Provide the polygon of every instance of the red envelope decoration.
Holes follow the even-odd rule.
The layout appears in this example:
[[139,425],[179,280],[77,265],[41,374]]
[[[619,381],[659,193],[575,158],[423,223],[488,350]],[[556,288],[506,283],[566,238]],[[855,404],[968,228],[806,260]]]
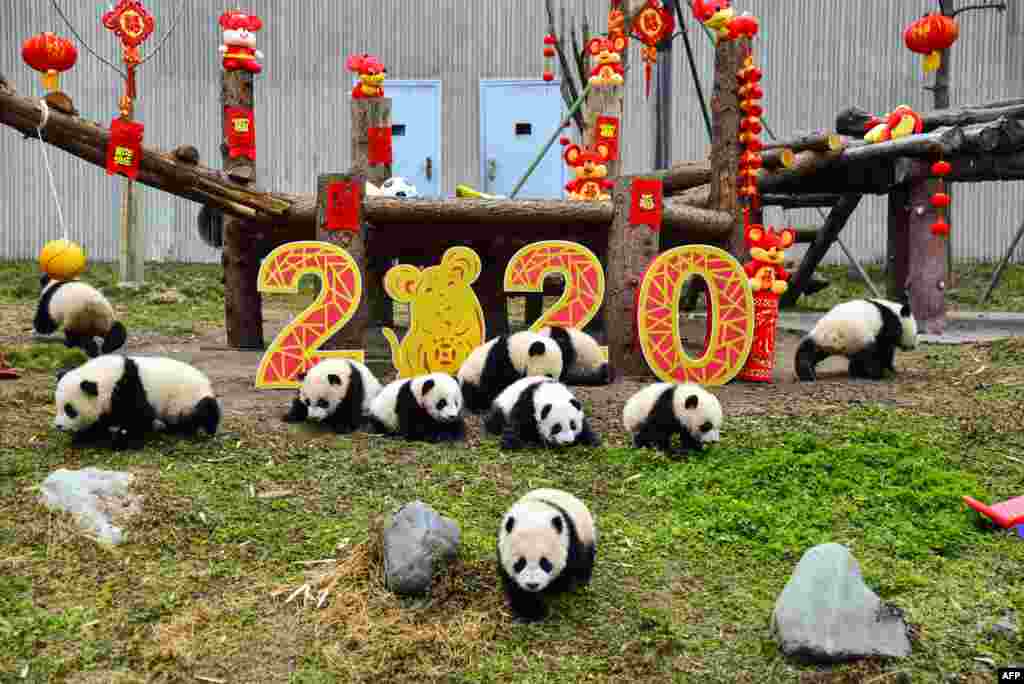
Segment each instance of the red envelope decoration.
[[663,185],[661,179],[635,179],[632,184],[631,193],[630,224],[635,225],[646,225],[656,232],[660,230],[662,219],[663,197]]
[[326,230],[335,231],[343,230],[354,232],[359,232],[360,222],[361,189],[358,183],[351,181],[335,181],[327,185]]
[[599,116],[596,120],[596,136],[595,145],[602,143],[607,144],[609,149],[608,160],[619,160],[619,137],[620,123],[618,117],[604,116]]
[[252,109],[240,107],[225,107],[224,123],[225,135],[229,150],[229,158],[236,158],[243,155],[254,162],[256,158],[256,147],[254,113]]
[[392,130],[390,126],[383,127],[369,127],[368,132],[369,144],[368,163],[371,165],[390,165],[392,162]]
[[132,179],[137,177],[142,152],[141,145],[144,134],[144,125],[139,122],[126,120],[120,117],[113,120],[110,127],[110,140],[108,145],[106,166],[108,175],[120,174]]

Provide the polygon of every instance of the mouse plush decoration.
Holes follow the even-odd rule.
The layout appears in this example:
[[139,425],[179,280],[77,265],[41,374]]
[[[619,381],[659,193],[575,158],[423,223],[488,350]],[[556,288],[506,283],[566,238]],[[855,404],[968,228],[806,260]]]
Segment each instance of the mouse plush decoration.
[[605,143],[598,143],[591,148],[584,148],[576,144],[570,144],[568,138],[563,137],[560,142],[566,148],[562,157],[573,170],[576,178],[565,185],[569,200],[610,200],[610,195],[607,191],[614,187],[614,183],[606,178],[608,172],[607,163],[611,158],[611,147]]
[[377,58],[367,54],[349,56],[346,65],[348,70],[358,75],[360,82],[353,89],[351,95],[354,99],[359,99],[383,97],[384,93],[383,82],[386,76],[386,70],[384,66]]
[[766,227],[759,224],[748,224],[745,237],[752,259],[744,267],[752,289],[755,293],[762,291],[771,292],[781,296],[788,288],[788,281],[791,275],[784,268],[785,249],[795,243],[795,231],[790,228],[777,231],[770,226]]
[[230,10],[221,15],[219,23],[223,30],[223,43],[218,50],[223,54],[222,60],[223,68],[228,71],[244,70],[254,74],[262,72],[262,67],[257,60],[263,58],[263,53],[256,49],[256,34],[262,27],[262,21],[256,15],[248,15],[236,10]]
[[595,37],[587,43],[587,52],[594,58],[596,65],[592,68],[589,80],[590,84],[595,87],[608,87],[621,86],[624,82],[624,69],[621,63],[622,59],[622,53],[626,46],[626,38],[622,35],[616,35],[612,37]]

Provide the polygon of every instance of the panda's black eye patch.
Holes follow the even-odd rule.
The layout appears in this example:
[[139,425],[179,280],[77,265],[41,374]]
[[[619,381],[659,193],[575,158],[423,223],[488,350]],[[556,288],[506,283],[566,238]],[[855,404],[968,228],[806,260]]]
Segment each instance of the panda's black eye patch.
[[542,407],[541,413],[541,420],[545,420],[548,415],[552,409],[552,404],[547,404]]
[[581,402],[575,399],[571,399],[570,401],[570,405],[577,410],[581,410]]
[[526,566],[526,562],[525,558],[520,557],[520,559],[514,564],[513,569],[516,573],[520,573]]
[[436,407],[439,411],[444,409],[447,405],[447,401],[446,399],[442,399],[437,403]]
[[67,402],[64,407],[64,411],[67,416],[72,419],[76,418],[78,414],[74,406]]
[[317,403],[317,407],[325,409],[329,407],[329,402],[324,399],[320,399]]
[[560,516],[555,516],[552,520],[552,525],[555,530],[559,533],[561,533],[563,529],[563,522]]
[[574,431],[577,429],[577,425],[575,421],[571,421],[570,424],[570,430]]
[[515,521],[514,517],[509,517],[506,522],[505,527],[506,533],[510,533],[514,527]]
[[560,423],[556,423],[551,429],[551,434],[553,435],[557,434],[562,431],[562,426]]
[[549,573],[552,571],[553,567],[552,563],[545,557],[541,557],[539,564],[541,568],[544,572]]
[[711,422],[709,421],[705,421],[700,427],[701,432],[708,432],[712,430],[713,426]]

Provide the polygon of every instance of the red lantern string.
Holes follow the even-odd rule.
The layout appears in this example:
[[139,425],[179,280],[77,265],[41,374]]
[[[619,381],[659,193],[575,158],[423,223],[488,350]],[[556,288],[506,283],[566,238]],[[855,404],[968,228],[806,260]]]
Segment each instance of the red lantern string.
[[554,78],[554,63],[553,59],[556,53],[554,46],[556,43],[556,37],[553,33],[545,36],[543,41],[545,46],[543,51],[544,59],[544,63],[543,80],[551,82]]
[[945,191],[945,183],[944,179],[952,170],[952,166],[941,158],[931,166],[931,172],[936,178],[936,189],[929,201],[936,211],[937,220],[930,225],[931,233],[937,236],[948,236],[950,227],[946,219],[946,211],[950,204],[950,197]]
[[748,43],[745,49],[745,55],[742,66],[737,75],[739,86],[738,93],[741,99],[740,106],[745,116],[741,121],[739,140],[744,149],[739,162],[739,183],[738,194],[748,200],[751,211],[760,207],[759,191],[757,185],[758,174],[762,164],[761,150],[763,146],[759,137],[763,127],[762,121],[763,107],[759,102],[764,93],[759,84],[763,73],[754,64],[751,45]]

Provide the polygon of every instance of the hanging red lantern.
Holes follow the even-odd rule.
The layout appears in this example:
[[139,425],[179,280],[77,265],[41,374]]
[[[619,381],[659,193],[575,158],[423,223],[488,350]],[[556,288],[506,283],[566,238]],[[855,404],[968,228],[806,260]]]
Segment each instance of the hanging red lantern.
[[916,53],[926,55],[924,62],[924,69],[926,73],[936,70],[939,66],[941,61],[941,51],[949,48],[957,40],[959,33],[959,27],[956,21],[952,18],[939,13],[931,13],[913,22],[904,32],[904,41],[907,48]]
[[675,21],[673,15],[661,4],[660,0],[647,0],[645,4],[633,18],[632,29],[638,36],[645,46],[641,51],[645,66],[645,94],[649,97],[652,67],[657,61],[657,45],[671,34],[675,27]]
[[931,170],[932,174],[938,176],[943,176],[947,175],[951,172],[952,168],[950,164],[944,160],[940,160],[932,165]]
[[543,50],[544,60],[544,70],[542,76],[544,81],[552,81],[554,78],[554,66],[553,59],[556,53],[554,46],[557,40],[555,34],[549,34],[544,37],[543,41],[545,46]]
[[947,193],[943,192],[938,192],[933,194],[930,200],[931,205],[936,208],[945,208],[950,205],[951,199]]
[[944,177],[950,173],[952,169],[951,165],[942,159],[931,165],[932,174],[936,177],[936,190],[930,198],[930,204],[936,209],[937,220],[931,224],[930,229],[933,234],[940,237],[949,235],[950,227],[946,220],[946,212],[952,199],[945,191],[945,184]]
[[48,92],[58,91],[60,74],[74,66],[77,60],[77,50],[71,41],[49,32],[45,32],[27,39],[22,45],[22,57],[26,64],[42,74],[42,85]]

